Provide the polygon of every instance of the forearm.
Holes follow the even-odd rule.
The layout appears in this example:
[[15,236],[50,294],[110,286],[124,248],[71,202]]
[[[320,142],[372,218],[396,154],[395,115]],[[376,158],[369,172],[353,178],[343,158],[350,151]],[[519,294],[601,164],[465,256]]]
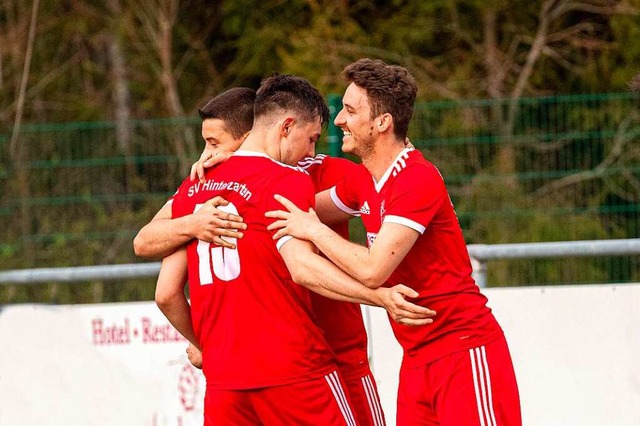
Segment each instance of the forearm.
[[318,276],[313,274],[326,273],[326,269],[322,271],[310,272],[307,279],[300,279],[297,283],[304,286],[310,290],[325,297],[335,300],[368,305],[378,306],[377,302],[373,302],[375,296],[371,293],[361,293],[360,287],[371,292],[375,291],[354,280],[358,287],[351,287],[352,284],[337,281],[327,282],[323,280],[314,280],[313,278]]
[[200,347],[193,329],[189,303],[185,297],[177,295],[165,304],[159,307],[162,312],[177,331],[191,343],[199,349]]
[[379,268],[378,262],[373,257],[367,247],[347,240],[343,238],[325,225],[320,225],[317,230],[311,233],[312,237],[311,240],[325,256],[342,270],[359,282],[370,288],[375,289],[384,283],[384,279],[380,278],[376,273]]
[[193,228],[190,222],[190,215],[179,218],[173,219],[168,218],[154,219],[140,230],[134,241],[134,251],[137,256],[150,259],[164,258],[194,238]]
[[374,290],[360,283],[323,257],[314,252],[314,246],[309,242],[293,238],[283,243],[279,250],[295,282],[329,298],[345,301],[369,304],[384,307],[395,320],[408,325],[423,325],[433,321],[429,318],[436,313],[407,301],[405,297],[417,297],[418,293],[402,284],[398,284],[392,288],[381,287]]
[[155,289],[155,302],[159,308],[176,330],[195,346],[199,347],[192,325],[190,306],[185,294],[185,287],[188,279],[187,262],[187,255],[186,248],[182,248],[163,259]]
[[297,250],[290,262],[287,262],[293,278],[295,282],[306,287],[315,292],[331,299],[379,306],[380,302],[375,291],[365,286],[346,273],[326,259],[314,253],[309,253],[299,254]]

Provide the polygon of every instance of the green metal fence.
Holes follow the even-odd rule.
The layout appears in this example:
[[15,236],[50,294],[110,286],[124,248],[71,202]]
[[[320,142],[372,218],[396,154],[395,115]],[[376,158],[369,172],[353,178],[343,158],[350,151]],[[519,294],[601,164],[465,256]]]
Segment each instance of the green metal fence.
[[[628,93],[493,100],[470,100],[418,103],[410,131],[411,141],[443,172],[468,243],[501,243],[584,240],[639,237],[640,199],[640,105],[637,96]],[[35,124],[23,126],[14,152],[9,153],[9,134],[0,134],[0,269],[135,262],[131,242],[138,229],[151,218],[184,177],[201,147],[198,118],[179,119],[135,121],[119,127],[114,123]],[[602,259],[583,259],[495,262],[489,280],[507,285],[520,284],[637,281],[640,275],[639,259]],[[335,153],[339,136],[332,127],[318,151]],[[333,114],[339,108],[333,96]]]

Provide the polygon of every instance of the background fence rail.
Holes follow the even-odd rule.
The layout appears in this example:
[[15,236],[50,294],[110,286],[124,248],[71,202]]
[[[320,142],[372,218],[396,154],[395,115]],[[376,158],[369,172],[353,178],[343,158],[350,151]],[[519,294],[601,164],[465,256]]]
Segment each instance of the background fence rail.
[[[480,287],[487,287],[487,269],[489,261],[501,259],[525,259],[571,257],[626,256],[640,256],[640,239],[623,239],[621,240],[602,240],[563,242],[501,244],[492,245],[478,244],[469,245],[468,250],[471,257],[474,271],[474,278]],[[79,267],[41,268],[18,270],[0,271],[0,285],[17,284],[33,284],[47,282],[89,282],[99,280],[121,280],[144,277],[155,278],[160,270],[160,261],[151,263],[137,264],[103,265]]]
[[[417,103],[409,134],[413,144],[442,170],[468,244],[483,244],[624,239],[640,238],[640,101],[632,92],[514,99],[474,100]],[[166,120],[140,120],[130,122],[133,138],[127,146],[118,141],[115,122],[25,125],[19,134],[19,154],[8,153],[8,135],[0,135],[0,270],[137,263],[131,243],[135,235],[175,190],[200,151],[199,120],[195,117]],[[493,285],[599,282],[634,282],[640,280],[640,264],[636,258],[601,257],[595,258],[568,258],[562,266],[542,260],[504,259],[493,261],[488,278]],[[337,152],[340,130],[332,127],[317,149],[321,152]],[[0,303],[32,297],[19,288],[0,292]],[[129,286],[91,298],[126,295]],[[362,228],[354,227],[354,240],[363,241]]]

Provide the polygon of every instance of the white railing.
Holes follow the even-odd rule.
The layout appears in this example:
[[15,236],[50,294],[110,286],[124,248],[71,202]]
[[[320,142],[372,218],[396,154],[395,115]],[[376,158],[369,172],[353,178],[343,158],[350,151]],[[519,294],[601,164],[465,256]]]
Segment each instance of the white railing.
[[487,287],[487,264],[489,260],[505,259],[546,258],[571,257],[627,256],[635,256],[640,255],[640,238],[635,239],[622,239],[556,242],[501,244],[486,245],[482,244],[472,244],[467,246],[471,258],[474,271],[474,278],[480,287]]
[[[497,259],[579,257],[618,256],[633,256],[640,255],[640,238],[636,239],[623,239],[557,242],[525,243],[487,245],[483,244],[472,244],[467,247],[471,257],[474,270],[474,278],[480,287],[487,287],[487,262]],[[150,277],[156,276],[160,268],[160,262],[149,263],[50,268],[42,268],[0,271],[0,285],[7,284],[30,284],[44,282],[76,282],[96,280],[111,280]]]

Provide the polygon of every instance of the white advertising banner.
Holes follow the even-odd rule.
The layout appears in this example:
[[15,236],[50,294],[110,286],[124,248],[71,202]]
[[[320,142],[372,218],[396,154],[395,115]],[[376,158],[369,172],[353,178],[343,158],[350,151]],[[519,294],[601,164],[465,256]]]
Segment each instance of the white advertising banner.
[[195,369],[188,361],[185,351],[188,344],[172,327],[153,302],[135,303],[65,306],[21,305],[0,307],[0,426],[86,425],[177,426],[202,425],[203,402],[205,382],[200,370]]
[[[152,302],[98,305],[64,306],[20,305],[0,307],[0,426],[71,426],[75,425],[178,426],[201,425],[205,384],[202,373],[190,365],[184,353],[188,343],[179,336]],[[640,284],[579,286],[485,289],[489,303],[507,335],[519,383],[524,426],[604,425],[640,426]],[[391,332],[385,312],[379,308],[365,308],[365,314],[370,340],[372,366],[389,426],[394,426],[397,380],[401,351]]]

